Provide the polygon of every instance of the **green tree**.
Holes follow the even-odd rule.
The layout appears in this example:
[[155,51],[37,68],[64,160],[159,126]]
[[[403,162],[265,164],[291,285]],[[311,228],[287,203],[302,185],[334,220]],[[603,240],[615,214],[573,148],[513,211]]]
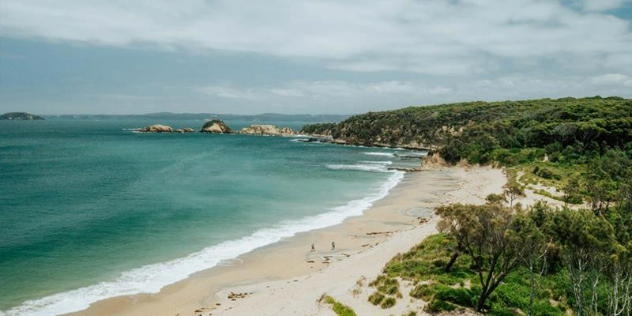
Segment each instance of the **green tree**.
[[480,312],[486,309],[486,301],[494,290],[501,284],[508,274],[519,265],[519,256],[508,230],[513,218],[513,210],[495,203],[483,205],[465,205],[457,204],[437,209],[437,213],[443,218],[446,227],[452,232],[460,235],[457,239],[462,241],[461,249],[473,259],[473,269],[477,274],[482,289],[476,306],[476,310]]
[[[562,247],[565,261],[568,271],[568,275],[571,286],[571,291],[574,297],[576,310],[579,316],[585,315],[587,308],[593,308],[594,304],[595,293],[600,273],[592,273],[602,268],[604,256],[609,255],[611,247],[615,244],[614,232],[611,224],[602,217],[598,216],[588,210],[571,210],[565,207],[560,211],[553,214],[548,231]],[[590,295],[590,299],[585,296],[588,291]]]
[[547,236],[544,234],[530,215],[528,209],[527,213],[521,213],[516,216],[512,222],[508,233],[515,249],[516,253],[519,253],[519,257],[523,265],[528,269],[529,273],[530,293],[527,314],[529,316],[533,315],[533,306],[537,291],[541,286],[548,267],[546,256],[551,246]]

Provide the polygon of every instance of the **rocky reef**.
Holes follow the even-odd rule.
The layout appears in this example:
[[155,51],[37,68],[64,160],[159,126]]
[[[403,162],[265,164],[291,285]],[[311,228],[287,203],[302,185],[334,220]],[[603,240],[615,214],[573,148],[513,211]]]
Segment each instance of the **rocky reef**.
[[280,128],[280,127],[272,125],[250,125],[249,127],[245,127],[236,133],[240,134],[257,135],[276,136],[290,136],[297,135],[298,133],[287,127]]
[[219,120],[213,120],[206,122],[201,129],[200,132],[207,133],[227,134],[232,132],[232,131],[223,121]]
[[22,112],[11,112],[0,115],[0,120],[15,120],[13,121],[22,120],[28,121],[39,120],[44,120],[44,118],[40,116],[28,113]]
[[191,133],[196,131],[192,128],[189,128],[175,129],[170,126],[165,125],[155,124],[156,125],[152,125],[139,129],[138,131],[142,133]]

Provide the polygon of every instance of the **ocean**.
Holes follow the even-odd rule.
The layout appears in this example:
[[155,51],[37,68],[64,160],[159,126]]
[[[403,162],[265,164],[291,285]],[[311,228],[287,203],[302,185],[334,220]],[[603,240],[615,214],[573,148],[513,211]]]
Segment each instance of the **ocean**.
[[[56,120],[21,122],[0,121],[0,311],[0,315],[53,315],[85,309],[92,302],[110,297],[140,293],[156,293],[164,286],[253,250],[301,232],[338,224],[348,217],[360,215],[375,201],[385,196],[403,177],[403,172],[386,170],[390,166],[408,166],[419,164],[418,160],[400,160],[395,154],[407,151],[300,142],[294,137],[267,137],[243,135],[179,134],[162,134],[136,133],[133,129],[155,123],[199,129],[203,121],[151,121],[129,120]],[[301,122],[273,122],[279,125],[300,129]],[[253,123],[226,121],[234,129]]]

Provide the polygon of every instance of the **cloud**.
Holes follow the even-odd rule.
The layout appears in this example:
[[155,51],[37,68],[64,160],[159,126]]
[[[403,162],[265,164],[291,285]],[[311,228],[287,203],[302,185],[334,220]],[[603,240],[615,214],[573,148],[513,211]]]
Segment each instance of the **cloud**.
[[603,75],[597,76],[591,78],[592,83],[598,85],[621,85],[632,88],[632,77],[626,75],[620,74],[607,74]]
[[628,0],[583,0],[583,7],[588,11],[603,11],[618,8],[627,3],[632,2],[632,1]]
[[301,97],[305,95],[300,90],[294,89],[285,89],[281,88],[283,89],[270,89],[269,91],[274,94],[281,96],[288,97]]
[[[0,4],[0,34],[7,37],[44,39],[51,41],[74,42],[117,47],[152,47],[158,49],[182,49],[198,52],[224,51],[262,54],[297,60],[312,60],[329,68],[361,72],[398,71],[435,75],[460,76],[494,75],[508,67],[524,71],[532,69],[523,65],[553,63],[566,71],[591,71],[605,67],[615,69],[622,56],[632,56],[632,35],[629,22],[598,11],[620,7],[626,0],[580,0],[587,13],[556,1],[528,0],[494,1],[450,0],[423,1],[405,0],[377,1],[306,1],[272,0],[268,1],[224,0],[211,1],[195,0],[174,2],[163,0],[137,2],[121,1],[88,2],[77,0],[2,0]],[[567,58],[583,62],[564,63]]]
[[[505,76],[493,79],[482,79],[442,84],[419,81],[383,81],[363,83],[336,80],[316,81],[291,81],[275,87],[267,87],[255,88],[231,86],[195,88],[198,92],[221,99],[226,102],[237,102],[246,101],[251,105],[268,106],[272,104],[288,109],[293,113],[313,113],[315,108],[320,113],[340,113],[344,107],[346,113],[357,113],[366,111],[405,107],[411,105],[422,105],[479,100],[491,101],[541,98],[543,95],[553,98],[571,96],[614,95],[623,90],[632,91],[632,77],[619,74],[606,74],[592,77],[564,77],[532,78],[521,75]],[[623,96],[628,97],[632,96],[629,92]]]
[[259,93],[250,89],[239,89],[233,88],[226,86],[206,86],[204,87],[198,87],[194,89],[198,92],[203,94],[229,99],[238,99],[253,100],[262,99]]

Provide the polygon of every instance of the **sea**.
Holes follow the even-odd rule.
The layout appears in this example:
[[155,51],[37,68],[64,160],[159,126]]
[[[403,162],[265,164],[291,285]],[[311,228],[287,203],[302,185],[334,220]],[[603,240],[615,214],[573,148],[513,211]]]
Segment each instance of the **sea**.
[[[418,154],[404,150],[372,148],[301,142],[304,137],[268,137],[244,135],[137,133],[137,128],[156,123],[199,129],[204,122],[179,120],[158,122],[144,120],[51,119],[43,121],[0,121],[0,315],[56,315],[85,309],[93,302],[111,297],[141,293],[153,293],[196,272],[229,262],[240,255],[302,232],[339,224],[346,218],[360,215],[376,201],[384,197],[403,177],[403,172],[387,170],[392,166],[408,167],[420,164],[418,159],[400,159],[401,155]],[[263,122],[300,129],[302,122]],[[234,129],[260,122],[226,121]]]

